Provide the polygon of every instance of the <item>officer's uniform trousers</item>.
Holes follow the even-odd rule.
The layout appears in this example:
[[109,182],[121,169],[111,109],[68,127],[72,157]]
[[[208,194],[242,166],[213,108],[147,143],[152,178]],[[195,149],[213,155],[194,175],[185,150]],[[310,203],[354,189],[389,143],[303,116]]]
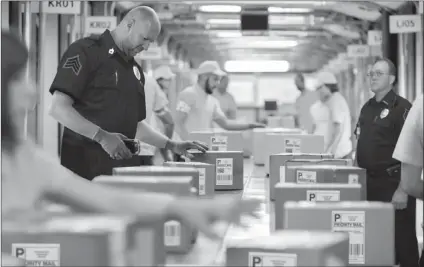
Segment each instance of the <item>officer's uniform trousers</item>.
[[[408,197],[407,208],[402,210],[395,210],[395,233],[396,263],[401,265],[401,267],[418,267],[419,257],[415,224],[416,222],[416,199],[412,197]],[[400,171],[397,171],[390,174],[386,171],[380,172],[367,172],[367,200],[370,201],[391,202],[395,191],[398,187],[400,179]],[[383,226],[385,222],[381,222]]]

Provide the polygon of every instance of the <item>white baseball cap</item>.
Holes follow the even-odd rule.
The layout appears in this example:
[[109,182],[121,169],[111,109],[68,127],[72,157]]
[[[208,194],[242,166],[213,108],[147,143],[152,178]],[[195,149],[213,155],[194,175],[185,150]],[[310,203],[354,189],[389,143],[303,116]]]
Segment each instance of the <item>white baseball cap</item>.
[[172,71],[169,66],[165,65],[163,65],[157,68],[153,71],[153,77],[157,80],[161,78],[166,79],[171,79],[176,76],[175,75]]
[[337,84],[337,80],[334,74],[330,72],[320,72],[317,76],[318,86],[320,86],[326,84]]
[[200,64],[200,65],[195,72],[195,73],[199,75],[208,73],[213,74],[220,76],[225,76],[226,74],[220,67],[218,63],[215,61],[204,61],[204,62]]

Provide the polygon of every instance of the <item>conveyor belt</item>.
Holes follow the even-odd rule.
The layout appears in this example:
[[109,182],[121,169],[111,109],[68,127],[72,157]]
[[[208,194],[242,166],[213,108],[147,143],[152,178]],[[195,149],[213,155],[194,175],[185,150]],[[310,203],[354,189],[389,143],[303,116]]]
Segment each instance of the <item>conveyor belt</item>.
[[[213,241],[204,236],[202,233],[199,233],[196,244],[190,252],[190,253],[183,255],[168,255],[167,262],[167,266],[175,266],[179,265],[184,266],[190,265],[195,266],[210,266],[216,259],[218,254],[222,251],[223,246],[223,241]],[[255,173],[256,168],[254,168],[253,161],[250,159],[244,159],[244,180],[245,188]],[[218,232],[225,234],[229,228],[229,224],[217,224],[216,228]],[[215,192],[218,194],[227,194],[236,195],[242,197],[244,191],[222,191],[220,192]]]

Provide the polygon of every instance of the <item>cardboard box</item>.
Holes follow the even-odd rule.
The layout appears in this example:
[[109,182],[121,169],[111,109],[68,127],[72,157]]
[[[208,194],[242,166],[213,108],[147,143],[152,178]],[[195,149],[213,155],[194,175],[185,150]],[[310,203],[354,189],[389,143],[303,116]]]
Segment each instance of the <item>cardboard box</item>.
[[164,166],[173,167],[180,167],[185,168],[187,167],[192,168],[196,168],[199,172],[199,186],[197,189],[198,195],[201,197],[213,197],[215,193],[215,182],[216,174],[215,165],[199,162],[163,162]]
[[271,129],[273,128],[256,128],[258,129],[253,129],[252,138],[253,143],[252,146],[252,153],[254,161],[254,165],[255,164],[260,166],[265,164],[267,152],[266,150],[265,143],[266,134],[271,133],[276,133],[297,134],[301,134],[303,130],[297,129],[277,128]]
[[295,159],[291,160],[287,160],[285,165],[281,166],[280,167],[280,182],[295,183],[296,183],[296,168],[298,167],[307,166],[324,165],[347,166],[349,166],[350,161],[347,159]]
[[284,207],[285,211],[285,216],[284,228],[292,230],[319,230],[343,232],[349,232],[350,240],[349,258],[350,266],[391,266],[395,265],[394,258],[395,247],[394,246],[394,208],[391,203],[373,202],[335,202],[331,203],[313,202],[287,202]]
[[241,131],[227,131],[219,129],[215,129],[210,131],[194,131],[189,134],[189,140],[197,140],[206,143],[209,147],[209,151],[244,151],[243,137]]
[[243,172],[244,168],[243,163],[244,159],[243,156],[243,152],[239,151],[207,151],[206,153],[202,153],[197,151],[191,151],[194,157],[191,161],[197,162],[201,162],[215,165],[216,171],[215,190],[219,191],[226,190],[243,190],[244,182],[244,174]]
[[199,188],[199,173],[198,169],[191,167],[179,167],[157,166],[137,166],[133,167],[121,167],[113,169],[113,175],[128,176],[138,176],[142,177],[149,176],[172,177],[176,178],[189,176],[192,177],[192,185],[193,189],[197,192],[197,188]]
[[[110,186],[128,189],[138,191],[147,191],[161,193],[166,193],[178,196],[189,196],[193,194],[191,190],[191,177],[188,176],[184,177],[182,176],[177,179],[167,176],[159,177],[161,176],[142,177],[142,178],[131,176],[99,176],[92,181]],[[196,241],[198,232],[194,229],[186,224],[171,217],[164,225],[164,241],[166,252],[183,253],[190,251]]]
[[271,229],[279,230],[283,229],[284,223],[284,203],[292,201],[328,202],[351,201],[362,201],[361,192],[361,184],[307,184],[285,183],[278,183],[275,187],[275,199],[276,197],[274,208],[275,216],[275,221],[271,225]]
[[269,192],[270,200],[275,200],[274,193],[274,189],[275,185],[279,182],[285,182],[285,180],[281,178],[286,176],[282,176],[283,172],[285,175],[285,165],[287,161],[297,159],[301,160],[314,159],[320,160],[333,158],[332,154],[321,154],[299,153],[294,154],[292,153],[281,153],[279,154],[272,154],[270,157],[269,181]]
[[39,215],[34,218],[2,218],[2,252],[15,255],[19,258],[26,258],[28,266],[36,266],[33,260],[44,260],[44,266],[165,266],[166,256],[163,244],[163,227],[158,227],[162,222],[154,221],[147,218],[143,221],[128,217],[120,217],[109,215],[91,215],[59,214],[52,215],[47,213],[43,215]]
[[297,153],[313,154],[324,153],[324,137],[320,135],[302,134],[290,134],[276,133],[266,134],[265,142],[263,144],[266,148],[265,169],[268,174],[269,172],[270,155],[281,153],[288,153],[299,154]]
[[274,232],[270,236],[256,237],[249,239],[228,240],[226,254],[226,266],[250,266],[254,267],[285,266],[326,266],[328,262],[329,258],[336,258],[339,264],[334,266],[346,266],[348,263],[349,243],[348,234],[344,233],[337,233],[313,231],[285,231]]
[[366,170],[358,167],[348,166],[324,165],[308,165],[304,166],[297,166],[293,167],[295,172],[295,183],[334,183],[361,184],[362,198],[364,200],[366,200],[366,190],[367,186],[366,177]]

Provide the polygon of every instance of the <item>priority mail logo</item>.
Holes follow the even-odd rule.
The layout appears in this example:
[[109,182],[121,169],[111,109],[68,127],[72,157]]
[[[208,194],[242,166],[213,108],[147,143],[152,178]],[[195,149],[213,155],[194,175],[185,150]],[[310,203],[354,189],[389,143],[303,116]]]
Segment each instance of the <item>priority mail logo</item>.
[[26,266],[60,266],[60,244],[12,244],[12,255],[18,258],[26,260]]

